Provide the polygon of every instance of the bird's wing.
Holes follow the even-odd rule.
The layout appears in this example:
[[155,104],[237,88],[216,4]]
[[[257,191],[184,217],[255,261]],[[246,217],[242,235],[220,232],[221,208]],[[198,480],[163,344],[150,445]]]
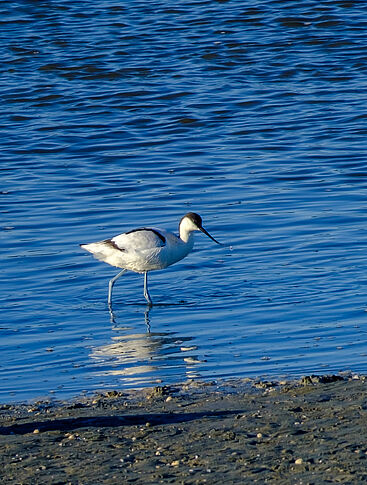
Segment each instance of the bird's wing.
[[166,245],[166,238],[163,232],[157,229],[151,228],[139,228],[119,235],[112,238],[111,241],[116,245],[118,249],[125,251],[135,251],[153,249],[162,247]]

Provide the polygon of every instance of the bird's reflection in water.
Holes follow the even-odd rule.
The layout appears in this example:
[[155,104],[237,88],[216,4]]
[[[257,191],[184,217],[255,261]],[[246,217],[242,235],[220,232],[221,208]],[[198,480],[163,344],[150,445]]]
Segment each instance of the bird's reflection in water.
[[[144,315],[145,323],[147,328],[147,332],[150,333],[151,328],[150,325],[150,321],[149,314],[152,307],[149,305],[147,305],[145,310]],[[108,306],[110,317],[110,321],[112,324],[116,324],[116,317],[114,312],[113,311],[112,306],[110,303]]]
[[[179,382],[183,379],[200,377],[196,370],[197,364],[201,362],[196,355],[197,347],[190,344],[192,337],[178,337],[176,332],[151,332],[151,309],[148,305],[144,313],[144,319],[146,331],[141,333],[131,333],[132,327],[119,325],[115,314],[110,310],[110,317],[114,325],[113,330],[116,334],[111,337],[112,343],[94,348],[90,355],[99,368],[98,375],[119,376],[127,383],[135,385],[152,383],[167,376],[167,373],[171,375],[171,381]],[[181,371],[182,375],[178,375]]]

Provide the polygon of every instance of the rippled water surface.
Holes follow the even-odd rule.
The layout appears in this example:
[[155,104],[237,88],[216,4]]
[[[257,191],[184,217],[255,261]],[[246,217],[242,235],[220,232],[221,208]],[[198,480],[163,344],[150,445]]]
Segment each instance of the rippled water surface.
[[[5,2],[0,6],[1,84],[0,244],[1,248],[0,400],[16,401],[45,396],[67,397],[99,389],[137,387],[184,381],[189,378],[278,377],[341,371],[367,372],[367,210],[366,136],[367,132],[367,13],[362,1],[243,1],[71,2],[60,0],[53,2]],[[150,275],[150,291],[155,305],[148,314],[142,292],[143,276],[128,272],[116,284],[114,296],[115,321],[111,323],[106,301],[108,281],[118,270],[97,261],[79,249],[79,244],[108,238],[135,227],[150,225],[176,231],[179,219],[190,210],[201,214],[208,232],[227,245],[220,247],[198,232],[194,252],[176,265]]]

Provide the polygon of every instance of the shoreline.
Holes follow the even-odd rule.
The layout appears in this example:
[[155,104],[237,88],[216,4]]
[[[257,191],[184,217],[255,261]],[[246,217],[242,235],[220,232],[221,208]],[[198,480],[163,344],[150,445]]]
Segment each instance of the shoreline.
[[72,484],[159,483],[208,484],[223,483],[353,483],[365,480],[367,460],[367,432],[365,425],[367,414],[367,381],[364,376],[310,376],[294,381],[271,382],[243,379],[242,386],[228,380],[225,387],[215,383],[195,382],[174,386],[165,386],[127,392],[109,391],[93,396],[60,402],[40,401],[30,404],[0,404],[1,468],[2,484],[43,484],[68,483]]

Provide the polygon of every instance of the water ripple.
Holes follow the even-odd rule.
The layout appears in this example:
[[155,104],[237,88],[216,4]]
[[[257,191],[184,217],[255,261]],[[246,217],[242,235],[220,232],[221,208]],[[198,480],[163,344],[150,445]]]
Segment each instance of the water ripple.
[[[139,0],[122,5],[103,0],[84,9],[79,3],[61,2],[12,2],[12,9],[0,5],[2,89],[2,163],[0,169],[0,245],[2,257],[0,291],[2,304],[0,388],[1,400],[21,400],[51,394],[64,397],[99,388],[144,386],[195,378],[298,375],[343,370],[367,372],[365,323],[366,257],[365,201],[367,194],[365,135],[367,131],[365,107],[365,8],[356,2],[263,2],[260,9],[256,3],[187,1],[184,6],[165,1],[153,5]],[[176,230],[180,217],[187,211],[201,212],[208,230],[227,246],[217,248],[198,234],[195,252],[171,269],[151,275],[151,292],[158,305],[147,314],[142,295],[142,282],[138,275],[126,274],[116,288],[115,327],[106,308],[107,281],[115,272],[79,251],[79,243],[106,238],[137,226],[151,225]]]

